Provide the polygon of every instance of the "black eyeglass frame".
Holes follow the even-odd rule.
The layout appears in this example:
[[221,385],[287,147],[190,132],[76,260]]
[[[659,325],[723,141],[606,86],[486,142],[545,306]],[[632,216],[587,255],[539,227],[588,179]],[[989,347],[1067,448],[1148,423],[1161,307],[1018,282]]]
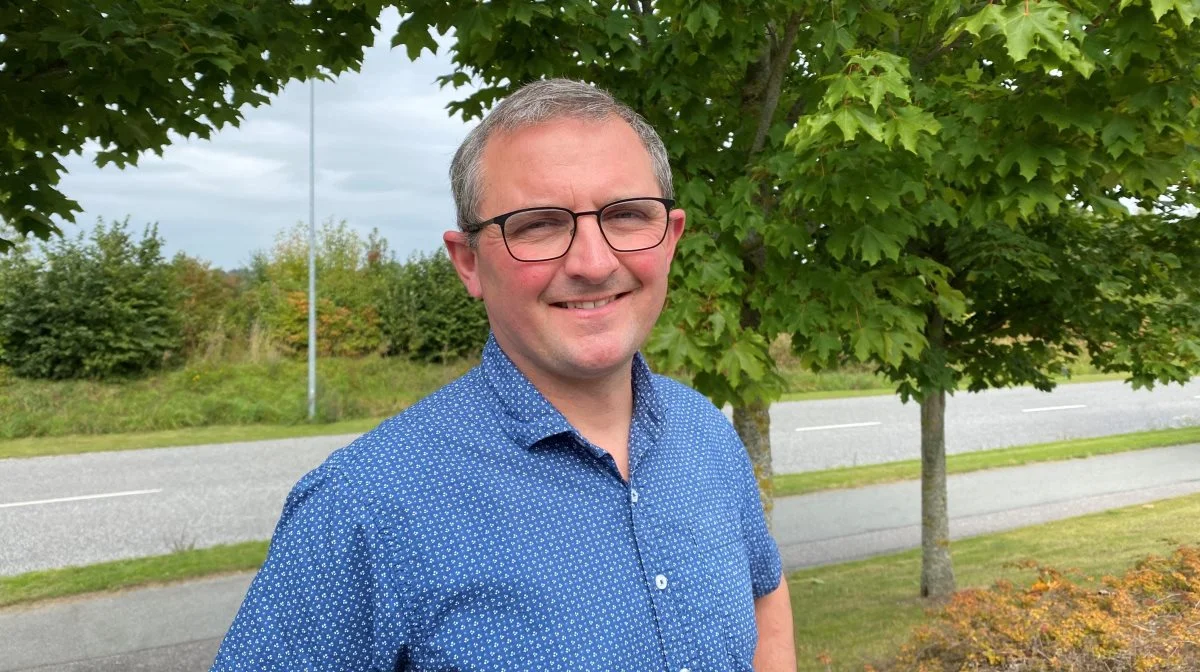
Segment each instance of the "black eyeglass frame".
[[[636,252],[652,249],[662,244],[670,226],[670,212],[674,209],[675,201],[671,199],[654,197],[633,197],[618,200],[604,205],[599,210],[576,212],[563,207],[547,206],[524,208],[502,214],[476,224],[472,227],[476,233],[481,232],[486,226],[495,223],[500,229],[506,249],[514,260],[527,263],[535,263],[560,259],[568,253],[577,234],[579,216],[595,215],[601,235],[611,250],[618,252]],[[505,223],[510,218],[523,212],[551,210],[564,212],[572,215],[573,225],[570,241],[562,253],[553,257],[534,259],[523,259],[515,255],[509,245],[505,231]],[[634,201],[656,201],[666,208],[667,220],[660,238],[656,243],[648,246],[630,249],[623,249],[615,247],[605,234],[601,216],[607,208]]]

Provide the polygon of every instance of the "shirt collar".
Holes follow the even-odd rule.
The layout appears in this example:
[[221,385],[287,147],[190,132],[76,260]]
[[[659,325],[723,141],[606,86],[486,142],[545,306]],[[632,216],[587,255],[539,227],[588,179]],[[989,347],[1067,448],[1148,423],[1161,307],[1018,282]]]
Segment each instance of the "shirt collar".
[[[554,407],[516,366],[490,333],[482,354],[481,373],[497,400],[503,431],[515,442],[528,449],[547,437],[576,431],[561,413]],[[653,380],[653,375],[641,354],[636,352],[632,366],[633,396],[633,422],[645,429],[654,440],[659,437],[665,415],[663,402]]]

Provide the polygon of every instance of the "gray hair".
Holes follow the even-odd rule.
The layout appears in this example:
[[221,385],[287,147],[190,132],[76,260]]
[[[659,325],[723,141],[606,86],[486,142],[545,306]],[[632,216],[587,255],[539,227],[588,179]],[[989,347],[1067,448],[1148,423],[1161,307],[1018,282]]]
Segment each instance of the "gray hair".
[[659,135],[641,116],[607,92],[586,83],[565,79],[551,79],[528,83],[498,104],[467,136],[453,158],[450,169],[451,186],[456,207],[458,228],[468,234],[469,241],[473,244],[480,229],[478,207],[482,197],[483,182],[482,157],[487,141],[497,132],[511,132],[554,119],[567,118],[600,121],[616,116],[631,125],[650,157],[652,168],[663,198],[673,198],[672,176],[667,152]]

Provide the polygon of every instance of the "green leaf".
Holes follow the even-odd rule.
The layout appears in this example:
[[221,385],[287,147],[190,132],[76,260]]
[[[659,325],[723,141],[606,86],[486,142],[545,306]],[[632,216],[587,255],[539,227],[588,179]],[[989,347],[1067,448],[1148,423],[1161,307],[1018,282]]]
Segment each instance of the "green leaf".
[[890,135],[898,138],[905,150],[917,154],[920,135],[923,131],[931,136],[936,136],[941,127],[936,118],[920,109],[909,106],[900,109],[896,115],[890,120],[888,130]]
[[872,265],[876,264],[885,256],[894,260],[898,258],[900,251],[900,247],[896,238],[885,233],[869,225],[864,225],[855,232],[855,243],[859,250],[859,257],[868,264]]
[[512,8],[512,14],[513,19],[525,26],[531,26],[534,12],[534,7],[529,4],[521,3]]
[[878,142],[884,142],[884,137],[883,122],[873,115],[855,108],[852,112],[861,129]]
[[683,207],[694,206],[700,208],[704,207],[709,193],[711,193],[711,189],[705,181],[699,178],[694,178],[683,183],[679,189],[680,203]]
[[1156,21],[1161,20],[1164,15],[1170,10],[1175,8],[1177,4],[1176,0],[1150,0],[1151,10]]
[[395,34],[390,42],[393,47],[404,45],[408,57],[413,60],[418,59],[424,49],[428,49],[432,55],[437,53],[437,43],[427,27],[414,17],[410,17],[400,23]]
[[844,140],[847,142],[852,141],[857,135],[860,126],[859,121],[859,117],[854,110],[849,107],[842,107],[832,114],[830,118],[842,131]]
[[1044,0],[1035,4],[1019,3],[1009,6],[1004,12],[1004,18],[1001,28],[1006,38],[1006,48],[1014,62],[1024,61],[1035,46],[1051,50],[1063,58],[1066,42],[1064,36],[1067,26],[1068,13],[1051,0]]

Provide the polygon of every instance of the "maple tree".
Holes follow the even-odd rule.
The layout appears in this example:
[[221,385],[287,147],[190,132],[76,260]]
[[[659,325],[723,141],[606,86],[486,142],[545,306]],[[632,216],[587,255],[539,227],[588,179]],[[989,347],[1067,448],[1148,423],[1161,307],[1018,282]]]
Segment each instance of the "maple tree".
[[[371,43],[382,3],[354,0],[248,3],[226,0],[43,0],[0,4],[0,146],[0,217],[19,235],[33,234],[43,239],[60,232],[54,218],[72,222],[80,206],[57,188],[65,157],[95,143],[97,165],[132,166],[145,151],[160,153],[174,135],[205,137],[225,126],[238,124],[244,107],[262,105],[290,79],[332,75],[359,66],[364,48]],[[0,236],[0,254],[12,247],[11,237]]]
[[773,338],[788,333],[803,362],[817,369],[850,359],[872,362],[922,408],[923,595],[940,596],[954,590],[945,495],[945,394],[1025,383],[1050,390],[1062,365],[1086,354],[1101,370],[1129,372],[1134,385],[1185,380],[1200,367],[1200,259],[1197,202],[1200,32],[1197,0],[838,1],[822,2],[667,0],[596,3],[579,0],[462,4],[415,0],[394,39],[412,56],[437,47],[431,32],[450,34],[453,69],[441,82],[478,87],[449,110],[473,118],[522,82],[553,75],[594,82],[638,110],[662,133],[674,164],[678,203],[689,211],[689,234],[680,242],[669,305],[647,349],[668,367],[690,369],[695,385],[719,404],[729,402],[770,506],[769,404],[782,388],[766,348]]

